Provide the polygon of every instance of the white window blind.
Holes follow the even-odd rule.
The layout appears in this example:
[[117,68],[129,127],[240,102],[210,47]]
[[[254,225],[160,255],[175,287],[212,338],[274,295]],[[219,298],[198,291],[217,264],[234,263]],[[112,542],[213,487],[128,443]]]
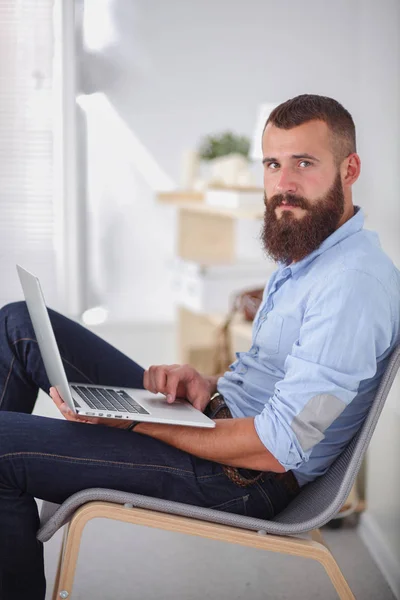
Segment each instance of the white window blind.
[[0,306],[23,297],[14,264],[18,263],[40,276],[48,305],[53,305],[57,300],[54,241],[52,85],[53,31],[53,0],[0,0]]

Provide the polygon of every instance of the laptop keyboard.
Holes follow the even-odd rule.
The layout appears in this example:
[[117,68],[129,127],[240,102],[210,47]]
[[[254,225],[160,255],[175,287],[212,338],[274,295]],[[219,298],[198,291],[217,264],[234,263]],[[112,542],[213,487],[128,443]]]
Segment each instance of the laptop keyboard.
[[[72,385],[71,387],[86,403],[92,410],[117,411],[120,413],[126,412],[140,414],[151,414],[128,394],[124,390],[120,390],[101,388],[81,386]],[[74,400],[75,407],[80,408],[76,403]]]

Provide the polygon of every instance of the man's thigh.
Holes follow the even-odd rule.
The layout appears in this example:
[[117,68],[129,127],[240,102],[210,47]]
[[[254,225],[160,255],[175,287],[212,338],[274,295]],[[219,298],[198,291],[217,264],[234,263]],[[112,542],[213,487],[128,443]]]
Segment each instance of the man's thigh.
[[[17,302],[8,305],[0,310],[0,409],[21,412],[31,412],[36,398],[38,387],[48,392],[50,386],[31,321],[25,302]],[[104,385],[143,388],[143,368],[110,344],[76,322],[50,309],[48,311],[68,380],[77,383],[92,383]]]
[[147,436],[99,425],[84,424],[22,414],[0,412],[0,487],[15,487],[37,498],[60,503],[74,493],[91,487],[101,487],[136,493],[208,507],[216,507],[243,513],[247,491],[232,484],[226,477],[220,465],[199,459]]
[[49,314],[66,372],[69,381],[80,383],[90,382],[102,385],[143,388],[143,379],[144,369],[134,361],[110,344],[80,324],[50,309]]

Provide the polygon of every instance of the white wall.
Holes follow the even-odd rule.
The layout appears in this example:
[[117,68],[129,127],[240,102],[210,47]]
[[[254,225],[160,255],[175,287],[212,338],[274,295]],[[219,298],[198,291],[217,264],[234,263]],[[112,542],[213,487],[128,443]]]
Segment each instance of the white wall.
[[[83,62],[83,90],[105,92],[125,121],[175,181],[179,181],[181,153],[197,144],[203,135],[228,129],[251,135],[255,124],[258,105],[265,100],[279,101],[303,92],[321,93],[334,96],[356,114],[360,92],[354,84],[354,66],[357,59],[357,38],[354,34],[354,25],[357,21],[357,3],[341,0],[334,3],[311,0],[306,5],[297,2],[275,3],[258,0],[229,0],[188,2],[184,0],[135,2],[131,0],[113,0],[111,13],[119,43]],[[165,265],[174,254],[175,222],[173,212],[156,206],[152,191],[141,186],[140,193],[133,193],[132,182],[127,179],[126,184],[130,205],[125,218],[135,217],[135,227],[131,236],[121,233],[124,252],[113,274],[122,284],[113,291],[122,298],[131,298],[132,305],[120,304],[120,314],[141,321],[170,319],[173,315],[173,302],[169,287],[169,277]],[[135,261],[139,255],[146,260],[146,273]],[[119,179],[117,189],[122,190],[124,182]],[[111,190],[115,197],[121,192]]]
[[[363,202],[368,213],[368,226],[379,232],[382,245],[400,268],[400,203],[399,199],[400,179],[399,168],[400,158],[400,3],[396,0],[388,0],[379,4],[368,0],[360,3],[359,24],[359,113],[362,125],[359,129],[360,148],[363,162],[362,176],[358,191],[362,191]],[[400,599],[400,375],[398,375],[379,422],[369,450],[367,466],[367,511],[362,520],[361,531],[363,538],[388,578],[394,592]]]
[[[262,0],[205,0],[194,2],[183,0],[149,0],[142,2],[114,0],[112,13],[119,43],[85,64],[87,87],[105,92],[126,122],[174,179],[179,180],[180,156],[185,149],[195,146],[202,135],[229,128],[251,136],[255,122],[257,106],[264,101],[280,101],[301,93],[318,93],[335,97],[349,109],[356,122],[360,154],[363,166],[361,179],[355,188],[355,202],[364,206],[368,216],[368,227],[378,231],[384,248],[400,267],[400,205],[398,194],[400,188],[399,61],[399,36],[400,6],[397,0],[359,0],[266,2]],[[173,214],[155,204],[152,191],[138,182],[139,189],[130,195],[130,219],[138,219],[131,236],[125,231],[120,265],[121,273],[129,273],[133,319],[170,319],[173,312],[164,263],[173,255],[175,230]],[[371,540],[371,532],[377,532],[386,556],[395,564],[400,564],[400,470],[399,465],[400,401],[398,385],[389,399],[371,446],[367,470],[368,486],[366,523],[372,523],[365,538]],[[140,288],[140,297],[134,297],[136,281],[147,285]],[[145,267],[136,259],[143,256]],[[392,571],[386,559],[386,571]]]

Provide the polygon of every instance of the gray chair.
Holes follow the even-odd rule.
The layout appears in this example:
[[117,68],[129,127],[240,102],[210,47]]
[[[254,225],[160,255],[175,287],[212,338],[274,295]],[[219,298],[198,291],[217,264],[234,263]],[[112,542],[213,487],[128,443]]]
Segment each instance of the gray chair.
[[[353,485],[385,401],[400,364],[400,344],[393,352],[370,410],[361,428],[324,476],[305,486],[287,508],[270,521],[221,512],[180,503],[112,490],[98,488],[90,489],[74,494],[59,507],[45,502],[41,514],[41,527],[36,537],[43,542],[49,540],[58,529],[68,523],[64,533],[64,542],[61,550],[53,598],[70,598],[82,531],[88,520],[99,517],[108,518],[155,528],[184,533],[286,554],[312,558],[323,565],[341,599],[354,600],[353,594],[333,556],[323,540],[319,528],[336,516],[345,502]],[[309,534],[302,537],[298,534]]]

